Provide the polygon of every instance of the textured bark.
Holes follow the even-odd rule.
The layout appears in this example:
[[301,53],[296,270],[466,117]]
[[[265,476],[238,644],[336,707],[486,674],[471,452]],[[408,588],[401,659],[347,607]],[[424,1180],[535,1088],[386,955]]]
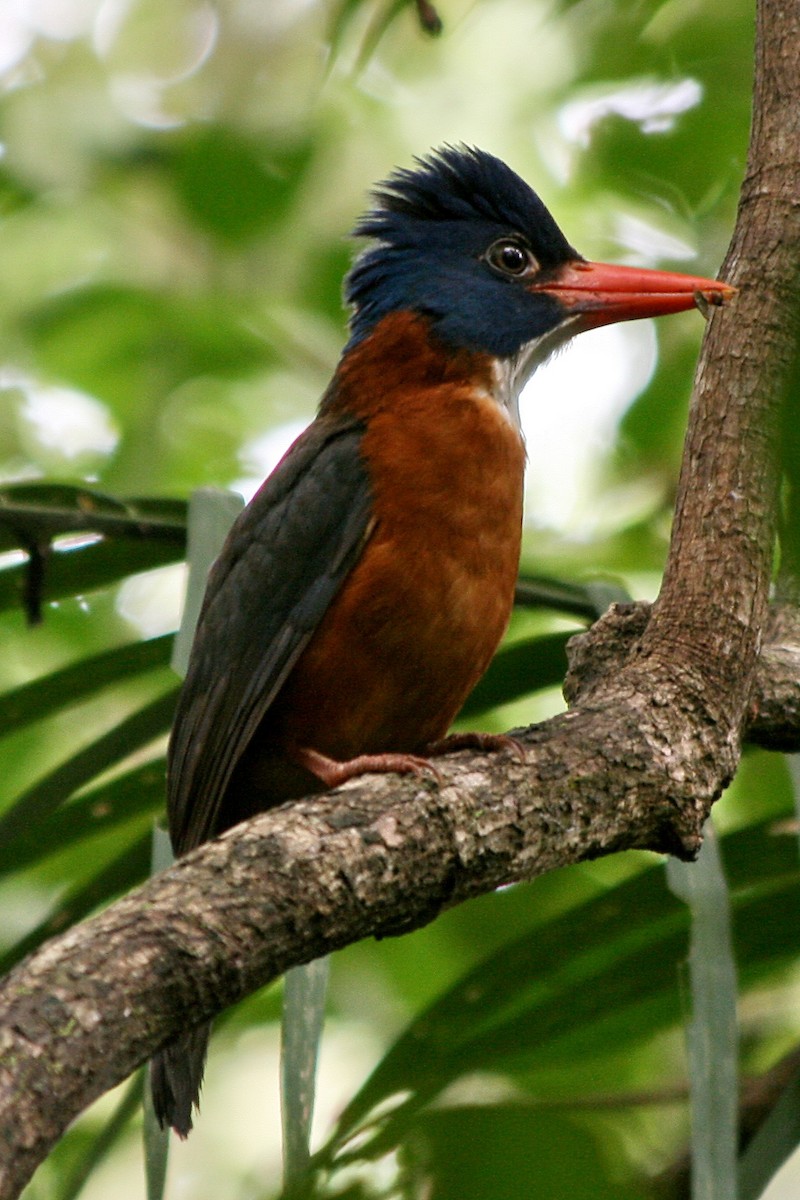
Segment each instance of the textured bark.
[[755,685],[747,715],[746,737],[749,742],[770,749],[793,753],[800,753],[800,619],[800,613],[796,608],[782,607],[770,608],[765,635],[765,642],[757,665]]
[[297,964],[368,935],[389,935],[422,925],[446,907],[506,883],[619,849],[637,847],[693,855],[708,811],[736,769],[743,725],[763,744],[798,746],[799,645],[796,618],[784,610],[773,617],[768,650],[759,659],[774,538],[780,409],[797,349],[796,313],[800,304],[800,106],[797,102],[800,20],[798,6],[762,3],[759,16],[753,134],[739,217],[724,274],[742,289],[730,309],[711,315],[691,409],[672,546],[662,592],[648,618],[618,610],[608,621],[628,625],[614,651],[602,628],[576,647],[570,683],[575,709],[523,734],[528,759],[459,755],[441,763],[442,780],[371,778],[257,818],[198,851],[98,916],[45,945],[0,986],[0,1200],[13,1198],[72,1118],[186,1025],[187,1012],[198,1023]]
[[[672,713],[659,709],[642,734],[635,723],[650,707],[648,699],[636,695],[614,702],[613,710],[582,708],[526,732],[529,761],[461,754],[439,764],[445,781],[370,777],[331,794],[268,813],[206,845],[96,917],[52,940],[9,975],[0,987],[0,1197],[13,1197],[69,1123],[88,1103],[121,1080],[192,1019],[202,1021],[298,964],[366,936],[397,934],[426,923],[446,907],[511,881],[530,878],[556,867],[623,848],[692,850],[699,842],[699,820],[721,783],[712,755],[694,775],[689,762],[666,753]],[[677,830],[690,830],[688,844],[678,842]],[[794,725],[795,744],[800,744],[800,725]],[[653,738],[659,715],[661,742]],[[676,709],[680,729],[686,714]]]

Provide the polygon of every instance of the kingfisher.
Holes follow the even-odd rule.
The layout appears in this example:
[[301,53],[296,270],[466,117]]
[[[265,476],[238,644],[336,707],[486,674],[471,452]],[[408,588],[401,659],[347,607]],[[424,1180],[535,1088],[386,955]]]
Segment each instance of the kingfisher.
[[[734,290],[724,283],[698,277],[587,261],[572,247],[539,196],[501,160],[478,148],[447,145],[386,178],[353,233],[369,241],[345,279],[351,333],[312,424],[297,439],[233,526],[210,575],[169,744],[167,815],[177,856],[257,813],[369,772],[418,772],[430,767],[431,756],[468,744],[490,751],[510,746],[510,738],[483,734],[447,736],[448,728],[497,649],[511,615],[520,552],[525,454],[518,409],[519,393],[539,365],[577,333],[615,322],[725,303]],[[209,1029],[205,1024],[164,1047],[151,1064],[154,1105],[159,1121],[186,1137],[199,1096]]]

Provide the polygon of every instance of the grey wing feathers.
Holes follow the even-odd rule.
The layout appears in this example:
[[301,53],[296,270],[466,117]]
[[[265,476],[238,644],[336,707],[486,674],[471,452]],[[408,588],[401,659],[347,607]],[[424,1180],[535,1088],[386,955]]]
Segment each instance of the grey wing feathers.
[[219,807],[233,770],[287,676],[361,552],[370,530],[371,500],[368,472],[359,450],[363,424],[320,417],[305,431],[237,520],[210,574],[170,743],[168,781],[168,810],[175,853],[182,853],[218,832]]

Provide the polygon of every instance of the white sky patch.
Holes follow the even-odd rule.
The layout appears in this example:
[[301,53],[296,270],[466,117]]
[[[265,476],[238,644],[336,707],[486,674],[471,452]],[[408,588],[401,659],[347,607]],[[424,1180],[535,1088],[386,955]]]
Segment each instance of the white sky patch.
[[120,435],[107,407],[94,397],[75,389],[59,386],[41,386],[29,382],[19,384],[25,394],[19,409],[19,418],[27,432],[41,448],[70,462],[89,456],[108,456],[116,449]]
[[295,440],[310,422],[303,420],[293,420],[268,431],[245,443],[239,453],[239,458],[247,474],[231,483],[231,489],[240,493],[248,502],[262,482],[272,471]]
[[28,556],[24,551],[18,550],[11,550],[0,552],[0,571],[19,565],[27,561]]
[[6,4],[0,5],[0,75],[12,69],[27,53],[33,40],[33,35],[23,17],[18,5]]
[[129,577],[120,587],[116,603],[117,612],[134,627],[139,636],[145,638],[155,637],[175,630],[179,624],[186,584],[187,565],[181,563],[169,565]]
[[68,41],[84,35],[90,28],[101,0],[0,0],[0,75],[15,68],[31,48],[37,36],[60,41]]
[[681,238],[642,219],[629,213],[622,213],[617,217],[615,225],[615,235],[620,245],[629,251],[648,266],[656,260],[667,259],[678,261],[690,261],[697,257],[697,248]]
[[[174,1139],[170,1151],[170,1181],[174,1186],[171,1194],[186,1200],[231,1200],[242,1195],[241,1178],[259,1180],[262,1194],[279,1190],[281,1163],[281,1133],[278,1089],[274,1084],[280,1069],[279,1029],[274,1023],[259,1023],[243,1030],[220,1030],[210,1049],[210,1063],[203,1091],[203,1122],[209,1136],[199,1138],[194,1145]],[[312,1141],[316,1147],[328,1136],[344,1106],[378,1061],[383,1047],[371,1023],[345,1022],[332,1014],[327,1018],[318,1071]],[[115,1153],[95,1178],[88,1185],[87,1198],[131,1195],[130,1180],[138,1165],[134,1162],[129,1174],[110,1175],[119,1158]],[[396,1178],[396,1160],[394,1170],[387,1171],[386,1159],[360,1166],[356,1177],[367,1182],[366,1195],[384,1195]],[[347,1168],[335,1171],[334,1180],[338,1188],[356,1173]]]
[[604,460],[612,445],[620,418],[650,380],[657,360],[657,342],[652,321],[639,321],[634,324],[611,326],[582,334],[562,352],[538,370],[521,395],[521,418],[527,446],[526,511],[529,524],[549,528],[570,536],[586,536],[603,524],[602,512],[598,507],[600,479]]
[[32,30],[46,37],[58,40],[69,40],[85,35],[90,29],[101,0],[22,0],[18,0],[18,8],[24,11],[26,20]]
[[642,80],[634,84],[600,90],[596,88],[565,104],[559,115],[559,126],[566,140],[583,147],[589,146],[592,129],[597,122],[610,115],[617,115],[638,124],[644,134],[669,132],[674,126],[678,116],[699,104],[703,93],[701,85],[691,77],[673,83],[661,83],[650,80]]
[[107,62],[110,72],[109,89],[112,100],[128,120],[148,128],[165,129],[177,127],[184,123],[185,115],[169,111],[167,92],[172,88],[187,81],[201,69],[214,52],[219,37],[219,16],[215,7],[207,2],[194,3],[190,0],[162,6],[162,26],[148,42],[143,43],[136,35],[137,6],[129,0],[105,0],[98,12],[93,29],[93,47],[100,58]]

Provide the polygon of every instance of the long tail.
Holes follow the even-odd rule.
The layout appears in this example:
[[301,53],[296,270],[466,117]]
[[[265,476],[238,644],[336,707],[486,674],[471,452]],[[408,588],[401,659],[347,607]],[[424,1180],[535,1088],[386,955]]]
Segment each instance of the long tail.
[[150,1083],[155,1114],[162,1128],[171,1126],[181,1138],[186,1138],[192,1128],[192,1108],[199,1108],[199,1098],[211,1028],[210,1021],[182,1034],[155,1055],[150,1064]]

